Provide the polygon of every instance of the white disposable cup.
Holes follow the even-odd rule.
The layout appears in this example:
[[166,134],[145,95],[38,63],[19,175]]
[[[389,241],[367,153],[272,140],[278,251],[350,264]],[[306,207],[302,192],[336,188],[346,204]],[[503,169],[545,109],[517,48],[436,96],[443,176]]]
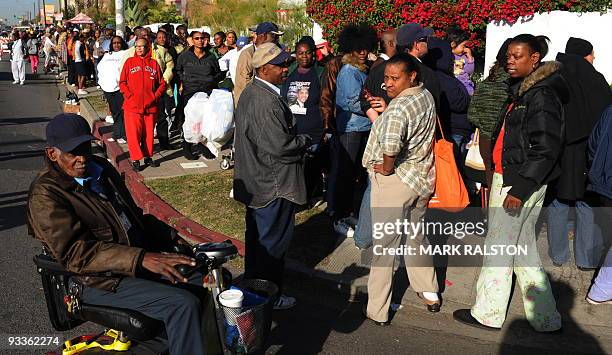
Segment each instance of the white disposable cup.
[[[244,297],[244,295],[242,291],[234,289],[226,290],[219,294],[219,301],[222,306],[233,308],[241,308]],[[237,324],[235,318],[240,312],[232,311],[228,310],[224,310],[226,320],[228,324],[233,325]]]

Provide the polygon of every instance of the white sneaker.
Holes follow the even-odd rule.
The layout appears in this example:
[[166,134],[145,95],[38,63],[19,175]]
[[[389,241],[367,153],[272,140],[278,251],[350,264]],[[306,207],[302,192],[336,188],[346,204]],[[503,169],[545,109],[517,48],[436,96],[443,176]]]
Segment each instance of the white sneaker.
[[128,142],[124,139],[122,138],[118,138],[120,139],[117,139],[117,143],[121,144],[125,144]]
[[76,84],[71,84],[72,87],[76,87]]
[[19,84],[19,83],[18,79],[17,81],[14,81],[13,84]]
[[280,297],[274,302],[273,309],[276,310],[286,310],[292,308],[296,305],[296,299],[293,297],[288,296],[284,295],[280,295]]
[[333,226],[334,230],[336,233],[347,237],[348,238],[353,238],[354,234],[354,229],[350,226],[343,220],[339,220],[339,221],[334,222]]
[[20,85],[24,85],[25,83],[26,82],[22,81],[21,80]]
[[114,123],[113,116],[111,115],[109,115],[105,117],[105,122],[113,124]]
[[79,95],[85,95],[89,94],[86,90],[82,89],[79,89],[77,93]]

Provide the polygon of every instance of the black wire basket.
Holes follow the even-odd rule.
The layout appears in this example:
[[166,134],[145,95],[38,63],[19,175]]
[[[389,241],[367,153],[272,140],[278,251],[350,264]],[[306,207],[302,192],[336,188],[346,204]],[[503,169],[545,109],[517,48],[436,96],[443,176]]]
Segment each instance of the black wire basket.
[[273,304],[278,292],[278,288],[273,282],[260,279],[243,279],[232,286],[243,292],[244,296],[242,307],[229,307],[222,305],[218,296],[217,301],[225,317],[224,323],[225,329],[225,344],[228,350],[236,354],[246,354],[261,350],[271,329],[271,317],[273,309]]

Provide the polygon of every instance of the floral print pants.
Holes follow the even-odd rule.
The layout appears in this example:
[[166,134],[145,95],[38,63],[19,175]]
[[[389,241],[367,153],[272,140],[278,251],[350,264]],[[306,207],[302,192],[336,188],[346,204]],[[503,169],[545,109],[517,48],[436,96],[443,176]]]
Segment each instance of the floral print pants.
[[485,243],[485,249],[494,246],[516,246],[528,250],[524,255],[519,252],[512,255],[485,255],[482,267],[477,284],[477,292],[476,301],[471,310],[472,316],[486,326],[501,328],[504,322],[511,293],[513,272],[517,275],[517,282],[521,289],[526,318],[537,332],[555,331],[561,327],[561,317],[557,310],[555,301],[547,275],[543,269],[536,245],[536,232],[535,227],[544,199],[546,189],[545,185],[531,195],[529,199],[523,203],[520,214],[512,216],[506,212],[502,206],[510,187],[503,187],[503,179],[501,174],[495,173],[493,179],[489,203],[489,228]]

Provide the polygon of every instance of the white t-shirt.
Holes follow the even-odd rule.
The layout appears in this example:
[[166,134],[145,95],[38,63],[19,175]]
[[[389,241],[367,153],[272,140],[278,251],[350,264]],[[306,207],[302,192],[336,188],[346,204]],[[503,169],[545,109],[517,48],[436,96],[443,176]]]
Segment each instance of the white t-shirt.
[[23,41],[19,39],[14,42],[13,41],[12,50],[12,56],[11,60],[14,61],[24,61],[23,54],[22,45]]
[[123,58],[127,51],[126,49],[122,51],[114,52],[109,52],[104,55],[97,66],[98,74],[98,84],[104,92],[114,92],[119,90],[119,82],[121,69],[121,65]]
[[54,45],[52,41],[49,37],[43,37],[45,38],[44,43],[44,49],[45,53],[49,53],[51,49],[52,49]]
[[93,57],[94,58],[98,59],[99,58],[98,53],[99,53],[98,51],[100,47],[100,41],[98,41],[96,40],[94,44]]
[[74,45],[74,56],[75,54],[74,62],[82,62],[83,60],[83,58],[81,56],[81,49],[82,45],[81,41],[77,40]]

